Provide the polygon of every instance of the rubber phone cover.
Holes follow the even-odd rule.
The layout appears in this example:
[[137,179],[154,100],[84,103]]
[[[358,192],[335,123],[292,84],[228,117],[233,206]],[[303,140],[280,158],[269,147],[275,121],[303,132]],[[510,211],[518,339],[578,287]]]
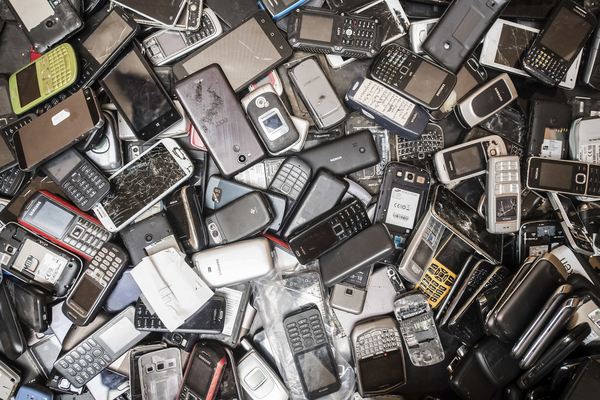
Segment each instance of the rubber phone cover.
[[349,183],[326,170],[320,169],[314,177],[310,185],[286,223],[280,235],[286,238],[303,225],[318,217],[339,204],[349,188]]
[[266,157],[267,153],[248,120],[234,91],[218,64],[213,64],[180,81],[175,85],[174,90],[191,121],[223,176],[227,178],[257,163]]
[[569,130],[571,126],[572,118],[572,107],[568,104],[538,100],[532,100],[530,107],[529,129],[529,145],[527,148],[527,156],[542,156],[542,148],[545,137],[546,130],[555,130],[563,133],[565,138],[561,152],[558,156],[562,159],[567,158],[568,153],[567,149]]
[[343,244],[328,252],[319,258],[319,262],[324,285],[330,287],[342,281],[348,276],[362,269],[371,264],[375,263],[391,254],[395,249],[395,245],[386,227],[382,223],[377,223],[349,239]]
[[479,44],[485,34],[494,23],[510,0],[492,0],[488,1],[476,0],[460,0],[452,3],[446,10],[423,44],[422,49],[435,60],[454,73],[457,73]]

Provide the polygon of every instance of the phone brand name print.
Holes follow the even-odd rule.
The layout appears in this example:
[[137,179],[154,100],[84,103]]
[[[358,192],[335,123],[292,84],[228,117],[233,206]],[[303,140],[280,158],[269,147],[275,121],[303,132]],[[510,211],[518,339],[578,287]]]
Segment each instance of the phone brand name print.
[[[222,273],[220,263],[218,258],[216,261],[217,269],[217,271],[220,276],[222,275]],[[208,272],[211,273],[212,271],[212,267],[208,267]]]
[[500,101],[503,102],[503,98],[498,89],[499,88],[494,88],[494,90],[496,93]]
[[304,86],[306,86],[312,83],[321,78],[321,76],[317,76],[315,77],[310,80],[306,81],[303,85]]
[[30,212],[29,211],[29,216],[33,216],[34,213],[38,210],[42,203],[43,202],[37,202]]
[[332,159],[330,159],[330,162],[338,161],[338,160],[342,159],[342,156],[337,156],[339,157],[336,157]]

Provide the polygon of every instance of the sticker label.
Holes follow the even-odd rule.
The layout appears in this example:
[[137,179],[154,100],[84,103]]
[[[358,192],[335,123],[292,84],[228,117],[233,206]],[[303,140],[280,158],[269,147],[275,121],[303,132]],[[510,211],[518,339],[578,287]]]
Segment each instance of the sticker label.
[[558,140],[544,139],[542,146],[541,156],[546,158],[559,159],[561,158],[562,150],[562,141]]
[[237,318],[238,312],[240,305],[243,292],[228,288],[220,288],[215,290],[215,293],[220,295],[224,297],[226,301],[226,308],[224,320],[224,325],[223,329],[222,334],[229,336],[232,334],[235,323]]
[[52,122],[54,126],[58,125],[60,123],[65,120],[70,116],[70,112],[68,110],[64,109],[52,117]]
[[213,189],[212,200],[213,202],[218,203],[221,201],[222,193],[222,189],[216,187]]
[[385,223],[401,227],[408,229],[412,229],[414,225],[420,194],[393,187],[390,197]]
[[579,161],[591,163],[597,164],[595,163],[600,163],[600,143],[596,144],[580,145],[577,151],[577,157]]
[[412,113],[415,108],[415,104],[394,93],[390,90],[375,82],[365,79],[360,87],[354,96],[354,100],[385,116],[390,119],[403,126],[406,124]]
[[36,275],[54,285],[57,281],[63,270],[66,264],[60,259],[55,257],[50,254],[46,254],[40,263],[39,267],[36,271]]

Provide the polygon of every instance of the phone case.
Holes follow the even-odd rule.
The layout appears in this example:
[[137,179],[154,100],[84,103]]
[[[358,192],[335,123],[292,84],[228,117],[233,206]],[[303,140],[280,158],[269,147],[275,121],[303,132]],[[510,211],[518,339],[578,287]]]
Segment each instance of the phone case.
[[290,216],[281,233],[282,237],[287,238],[299,228],[339,204],[349,188],[349,183],[326,170],[320,169],[313,179],[311,184],[303,196],[300,202]]
[[[568,152],[567,149],[569,142],[569,131],[572,120],[572,107],[568,104],[538,100],[532,100],[530,106],[529,129],[529,137],[527,151],[527,157],[535,156],[539,156],[563,159],[567,157]],[[560,134],[566,139],[564,140],[555,139],[551,137],[545,138],[546,132]]]
[[142,400],[142,392],[140,376],[139,361],[140,357],[151,352],[162,350],[167,347],[167,343],[161,343],[153,343],[134,347],[128,354],[129,364],[129,371],[130,377],[129,377],[131,400]]
[[469,0],[454,1],[446,10],[423,44],[422,49],[434,59],[451,71],[456,74],[464,63],[471,55],[481,41],[483,37],[499,16],[510,0],[495,0],[491,1]]
[[169,349],[158,350],[142,356],[138,361],[142,398],[144,400],[152,400],[173,399],[177,396],[182,379],[182,365],[181,361],[180,350],[176,348],[167,348]]
[[219,65],[213,64],[176,83],[174,90],[189,117],[223,176],[227,178],[257,163],[266,157],[266,152],[248,120],[234,91]]
[[148,256],[145,249],[151,246],[161,246],[161,242],[169,242],[164,244],[165,248],[176,245],[179,250],[183,252],[179,239],[174,230],[165,212],[161,212],[144,219],[127,227],[119,233],[131,258],[131,264],[135,266],[141,262],[143,258]]

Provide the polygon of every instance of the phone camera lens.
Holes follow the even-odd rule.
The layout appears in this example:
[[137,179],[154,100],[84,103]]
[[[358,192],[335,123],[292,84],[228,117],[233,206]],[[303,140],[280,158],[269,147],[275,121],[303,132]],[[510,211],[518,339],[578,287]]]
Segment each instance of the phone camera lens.
[[145,237],[145,239],[147,242],[151,242],[153,238],[153,237],[151,234],[147,234]]
[[216,237],[220,236],[219,235],[218,231],[214,230],[212,232],[212,236],[216,238]]
[[408,173],[407,175],[407,179],[409,180],[413,180],[414,179],[414,175],[412,173]]
[[183,338],[182,337],[181,335],[176,333],[176,334],[173,335],[173,341],[176,343],[181,343]]
[[51,28],[54,24],[55,23],[51,20],[47,20],[45,25],[49,28]]
[[246,163],[247,159],[248,158],[244,155],[239,155],[238,157],[238,161],[241,163]]
[[7,253],[10,254],[14,254],[14,252],[15,250],[13,246],[7,245],[6,250]]

